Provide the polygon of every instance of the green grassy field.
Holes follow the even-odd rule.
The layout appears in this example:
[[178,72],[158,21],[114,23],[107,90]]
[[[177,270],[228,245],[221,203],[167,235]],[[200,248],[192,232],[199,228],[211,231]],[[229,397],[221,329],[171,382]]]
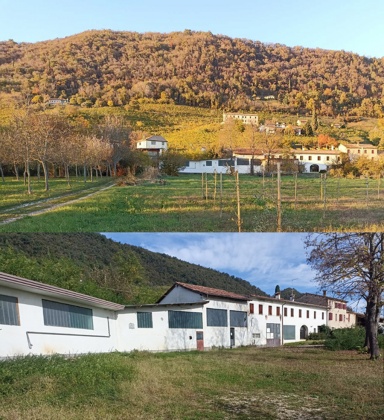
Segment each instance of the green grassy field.
[[[219,176],[210,175],[202,182],[202,175],[182,175],[178,177],[168,177],[164,185],[146,180],[135,186],[115,186],[77,202],[66,205],[43,214],[27,216],[20,220],[7,224],[0,225],[0,232],[8,232],[139,231],[189,231],[193,232],[210,231],[238,231],[236,184],[234,176],[224,175],[221,190]],[[320,178],[315,176],[302,176],[298,178],[295,196],[295,180],[293,176],[284,176],[281,183],[282,209],[282,231],[367,231],[382,230],[384,226],[384,210],[383,206],[384,192],[378,189],[378,180],[328,178],[325,187]],[[277,231],[277,185],[276,178],[265,178],[242,175],[240,179],[240,210],[242,231]],[[16,203],[25,204],[30,199],[16,182],[7,182],[1,185],[0,220],[28,213],[37,207],[15,207]],[[106,178],[96,183],[79,184],[75,193],[81,196],[88,192],[84,188],[100,188],[109,182]],[[63,186],[58,179],[57,186],[52,184],[51,195],[64,193]],[[44,198],[44,192],[33,194],[33,200]],[[73,196],[55,199],[61,203]]]
[[381,362],[368,360],[367,356],[348,351],[333,352],[321,349],[301,348],[253,348],[249,347],[230,350],[214,350],[207,352],[187,352],[154,354],[144,353],[89,355],[68,359],[56,356],[52,358],[34,357],[0,362],[0,392],[1,398],[0,419],[100,419],[300,419],[378,419],[384,417],[382,370]]

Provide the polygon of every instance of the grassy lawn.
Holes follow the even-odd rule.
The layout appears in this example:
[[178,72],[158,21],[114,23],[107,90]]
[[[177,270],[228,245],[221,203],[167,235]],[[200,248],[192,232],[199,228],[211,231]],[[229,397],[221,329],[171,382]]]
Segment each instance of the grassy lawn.
[[[224,174],[221,195],[219,177],[208,175],[207,183],[203,185],[201,175],[182,175],[178,177],[167,177],[165,185],[145,182],[135,186],[116,186],[81,201],[64,206],[44,214],[26,217],[18,221],[0,226],[0,232],[6,232],[131,231],[189,231],[193,232],[208,231],[237,231],[237,207],[235,178]],[[293,176],[283,176],[281,189],[282,199],[282,231],[375,231],[384,229],[384,192],[379,189],[377,180],[327,178],[325,188],[318,176],[305,175],[298,178],[295,197],[295,181]],[[263,178],[244,175],[240,177],[241,224],[242,231],[277,231],[277,216],[276,205],[277,195],[276,178]],[[10,208],[15,203],[27,202],[30,198],[25,196],[24,190],[15,186],[15,192],[9,203],[1,204],[0,209],[3,219],[12,215]],[[8,201],[9,181],[1,186],[4,198]],[[87,183],[85,187],[94,187],[97,183]],[[52,191],[56,192],[55,185],[52,185]],[[28,210],[19,208],[16,212]]]
[[213,350],[208,352],[146,353],[87,355],[72,359],[34,357],[0,362],[0,392],[1,398],[0,419],[42,418],[55,419],[124,419],[360,419],[377,419],[384,418],[382,368],[379,361],[373,362],[355,352],[333,352],[321,349],[287,348],[255,348],[250,347],[231,350]]

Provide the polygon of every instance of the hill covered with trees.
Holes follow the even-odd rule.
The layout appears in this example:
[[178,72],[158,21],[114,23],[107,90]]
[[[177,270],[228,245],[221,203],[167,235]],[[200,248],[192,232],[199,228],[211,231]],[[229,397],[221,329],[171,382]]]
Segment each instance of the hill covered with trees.
[[239,278],[194,264],[182,261],[164,254],[155,253],[139,247],[117,243],[100,234],[79,233],[57,234],[33,233],[35,234],[0,234],[0,271],[28,278],[124,304],[143,303],[153,303],[176,281],[223,289],[241,294],[251,294],[266,295],[262,290]]
[[320,115],[356,115],[379,118],[383,116],[384,58],[368,58],[350,52],[303,48],[228,37],[205,32],[148,33],[118,32],[104,30],[86,32],[64,38],[31,44],[15,42],[11,40],[0,42],[0,98],[3,102],[34,103],[44,103],[50,98],[63,98],[74,104],[88,107],[115,106],[134,106],[139,101],[148,101],[222,109],[239,110],[259,110],[269,106],[267,98],[273,98],[278,101],[277,108],[296,113],[303,109],[315,107]]

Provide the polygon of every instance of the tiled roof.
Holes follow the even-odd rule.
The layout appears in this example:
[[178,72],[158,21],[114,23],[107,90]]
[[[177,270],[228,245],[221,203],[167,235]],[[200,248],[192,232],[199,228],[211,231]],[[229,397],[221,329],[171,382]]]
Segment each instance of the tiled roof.
[[55,297],[72,301],[86,303],[93,306],[114,310],[120,310],[124,309],[124,305],[119,304],[101,299],[91,296],[54,286],[47,284],[24,278],[1,272],[0,273],[0,285],[11,288],[33,292],[46,296]]
[[250,299],[246,297],[246,296],[227,291],[203,286],[184,283],[178,282],[176,282],[176,284],[189,290],[197,292],[207,296],[211,296],[240,300],[248,301]]
[[323,306],[328,306],[327,302],[329,301],[327,300],[332,300],[341,302],[346,303],[346,301],[342,299],[338,299],[326,296],[313,294],[309,293],[305,293],[300,297],[295,300],[299,302],[300,302],[313,304]]

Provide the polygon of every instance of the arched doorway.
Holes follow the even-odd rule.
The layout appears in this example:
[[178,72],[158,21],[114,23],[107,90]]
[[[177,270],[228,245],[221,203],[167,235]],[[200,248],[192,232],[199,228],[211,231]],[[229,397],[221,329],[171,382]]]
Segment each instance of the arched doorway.
[[300,328],[300,339],[307,339],[308,335],[308,327],[304,325]]
[[315,164],[312,164],[310,167],[310,172],[319,172],[319,165]]

